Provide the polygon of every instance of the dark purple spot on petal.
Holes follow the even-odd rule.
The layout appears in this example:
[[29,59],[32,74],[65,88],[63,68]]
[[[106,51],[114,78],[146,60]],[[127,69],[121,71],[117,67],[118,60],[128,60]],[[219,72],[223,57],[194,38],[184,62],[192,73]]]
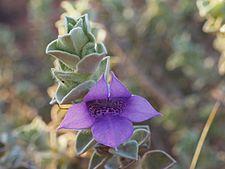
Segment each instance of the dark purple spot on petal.
[[86,103],[88,108],[88,110],[91,116],[95,118],[97,118],[106,115],[117,115],[121,114],[126,105],[126,99],[124,98],[107,98],[109,99],[97,100],[90,101]]

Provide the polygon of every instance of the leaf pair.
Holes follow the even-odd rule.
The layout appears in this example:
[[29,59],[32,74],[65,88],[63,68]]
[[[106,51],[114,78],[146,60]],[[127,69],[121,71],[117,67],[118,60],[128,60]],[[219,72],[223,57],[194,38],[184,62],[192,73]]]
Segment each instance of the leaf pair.
[[80,73],[93,73],[95,70],[100,61],[105,57],[107,52],[103,44],[101,43],[95,45],[94,43],[93,45],[95,49],[91,48],[92,49],[87,48],[87,44],[85,47],[83,51],[84,55],[81,59],[81,57],[75,54],[74,54],[58,49],[56,42],[57,41],[53,41],[47,46],[46,53],[51,55],[62,62],[67,66],[73,70]]
[[[106,146],[100,145],[95,146],[95,150],[90,161],[89,165],[89,169],[99,169],[104,167],[105,165],[105,168],[111,168],[113,169],[112,166],[120,166],[120,159],[126,159],[126,161],[130,164],[135,162],[139,159],[139,155],[138,151],[140,146],[147,143],[150,138],[150,131],[148,126],[135,126],[135,129],[133,135],[129,141],[119,146],[118,148],[114,149]],[[96,142],[93,138],[90,130],[85,130],[87,131],[81,131],[77,134],[76,145],[76,150],[78,155],[79,155],[85,152],[96,144]]]
[[120,164],[120,162],[118,158],[123,158],[128,159],[132,162],[138,160],[138,145],[136,141],[131,140],[124,144],[119,146],[117,149],[108,148],[108,153],[104,155],[104,154],[102,155],[95,151],[93,153],[89,163],[89,169],[105,169],[103,168],[111,169],[115,169],[119,168]]
[[107,75],[109,71],[109,61],[110,57],[104,57],[106,58],[102,59],[94,73],[90,74],[86,74],[69,71],[65,71],[54,69],[52,69],[52,73],[53,77],[57,80],[58,84],[58,86],[56,90],[56,93],[51,102],[51,104],[55,103],[56,102],[59,104],[69,104],[67,103],[75,102],[83,97],[95,83],[97,81],[101,74],[105,73],[107,77]]
[[[126,143],[121,145],[116,149],[109,148],[108,152],[109,151],[112,154],[117,155],[122,157],[131,159],[136,160],[138,159],[138,147],[143,144],[149,139],[150,135],[150,131],[148,126],[135,126],[135,129],[133,134],[130,140]],[[76,151],[78,155],[79,155],[85,152],[92,146],[96,143],[94,139],[90,130],[84,130],[79,132],[78,132],[76,140]]]
[[105,56],[107,52],[105,47],[104,44],[100,43],[96,43],[96,41],[94,35],[92,34],[87,15],[84,15],[75,20],[74,19],[69,17],[65,17],[65,25],[67,32],[67,34],[63,35],[59,35],[57,39],[53,41],[48,45],[46,49],[46,53],[51,55],[62,62],[67,66],[76,72],[81,73],[93,73],[101,60]]
[[56,102],[59,104],[67,104],[72,102],[76,102],[84,96],[95,83],[98,79],[102,73],[108,72],[109,63],[106,67],[107,62],[109,62],[109,57],[105,57],[107,52],[103,43],[97,43],[93,34],[92,34],[87,14],[80,17],[76,20],[70,17],[65,17],[65,24],[66,34],[62,35],[59,35],[57,39],[53,41],[48,45],[46,49],[46,53],[51,55],[56,58],[55,64],[55,68],[52,69],[52,73],[53,77],[57,80],[58,84],[55,95],[50,103],[52,104]]
[[[135,126],[134,132],[130,140],[126,143],[121,145],[116,149],[106,147],[99,145],[98,147],[102,148],[103,151],[101,152],[98,150],[93,152],[92,156],[89,163],[89,169],[117,169],[122,166],[126,168],[129,167],[141,166],[141,168],[146,169],[168,169],[172,167],[176,162],[170,155],[165,152],[161,150],[153,150],[146,152],[142,158],[140,158],[139,151],[139,147],[147,145],[145,144],[150,144],[150,130],[148,126]],[[79,155],[85,152],[96,144],[95,140],[93,138],[90,129],[85,131],[80,131],[77,136],[76,142],[76,146],[77,154]],[[148,145],[148,149],[149,147],[151,145]]]

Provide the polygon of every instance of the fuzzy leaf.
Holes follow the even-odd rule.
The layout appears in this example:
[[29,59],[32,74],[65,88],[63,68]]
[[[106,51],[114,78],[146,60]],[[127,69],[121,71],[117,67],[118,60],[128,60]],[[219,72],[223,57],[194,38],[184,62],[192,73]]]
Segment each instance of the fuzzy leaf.
[[81,18],[80,19],[79,18],[74,26],[76,29],[78,27],[83,28],[83,22]]
[[88,169],[104,169],[104,166],[108,159],[108,157],[100,156],[96,154],[96,153],[95,151],[92,155],[91,160],[90,158]]
[[96,53],[95,45],[96,44],[92,42],[88,42],[87,45],[86,43],[82,49],[81,55],[82,57],[88,55],[92,53]]
[[82,19],[83,23],[83,30],[87,35],[90,41],[91,42],[95,42],[96,41],[94,36],[91,31],[90,23],[89,22],[88,15],[86,14],[80,17]]
[[73,45],[73,46],[75,49],[76,53],[78,53],[80,55],[82,48],[86,43],[88,43],[89,40],[88,37],[87,37],[82,29],[83,28],[77,27],[75,28],[74,28],[70,31],[70,35]]
[[116,169],[120,167],[120,165],[117,157],[115,156],[114,156],[110,159],[109,159],[105,165],[105,169]]
[[96,82],[92,80],[88,80],[78,85],[73,88],[68,88],[63,85],[59,85],[56,92],[55,98],[57,102],[57,103],[62,104],[67,104],[75,101],[75,100],[80,98],[86,94],[89,90],[95,83]]
[[64,35],[59,35],[57,41],[57,46],[56,46],[58,50],[60,50],[73,54],[77,55],[76,51],[74,49],[73,43],[71,39],[71,36],[68,34]]
[[52,68],[51,71],[52,71],[52,75],[56,78],[56,80],[63,84],[67,86],[71,86],[75,84],[79,84],[83,82],[88,79],[90,75],[86,74],[81,74],[70,71],[64,71],[58,70],[54,68]]
[[68,66],[58,59],[57,58],[54,62],[55,69],[61,71],[67,71],[65,72],[69,71],[73,71],[73,69],[72,69]]
[[94,53],[87,55],[83,58],[81,60],[77,65],[77,71],[81,73],[91,73],[95,72],[97,67],[100,62],[105,56],[107,52],[103,44],[101,43],[99,44],[97,44],[96,50],[97,48],[97,53]]
[[150,133],[150,129],[148,125],[136,125],[135,124],[134,129],[144,129],[149,131]]
[[92,74],[91,79],[97,81],[102,74],[104,73],[106,79],[107,79],[110,69],[110,58],[108,55],[107,57],[103,58],[98,66],[98,67],[94,74]]
[[66,15],[64,19],[66,31],[68,34],[70,31],[70,29],[71,31],[76,23],[76,21],[72,18],[67,16]]
[[105,56],[105,54],[99,55],[95,54],[91,54],[87,56],[82,59],[77,65],[77,72],[80,73],[91,73],[95,72],[97,67],[100,62]]
[[[104,73],[106,78],[109,73],[110,66],[109,62],[110,57],[106,57],[102,59],[96,70],[92,75],[88,74],[83,74],[70,71],[65,72],[61,70],[58,70],[53,68],[52,71],[53,76],[60,82],[56,91],[56,95],[55,96],[50,103],[51,104],[55,104],[53,103],[58,102],[60,104],[72,103],[70,102],[73,101],[85,95],[97,80],[98,80],[102,73]],[[90,79],[92,80],[87,80]]]
[[107,51],[103,43],[97,43],[97,46],[96,47],[97,53],[102,54],[100,53],[105,53],[106,55]]
[[85,152],[90,148],[96,143],[92,136],[92,135],[91,131],[87,130],[86,131],[82,131],[78,132],[76,139],[76,143],[75,145],[77,154],[79,155]]
[[88,17],[88,14],[85,14],[80,17],[83,21],[83,25],[85,33],[91,33],[91,29],[90,24]]
[[64,85],[60,84],[58,84],[58,86],[56,90],[56,92],[54,98],[56,98],[51,100],[56,100],[57,103],[61,103],[64,98],[69,92],[71,90],[73,90],[69,88]]
[[170,155],[163,151],[159,150],[153,150],[151,151],[150,151],[144,154],[143,158],[142,159],[142,168],[145,169],[168,169],[172,167],[176,162]]
[[59,50],[57,47],[57,40],[52,41],[50,44],[49,43],[46,49],[46,54],[50,54],[51,55],[57,59],[61,60],[64,63],[68,66],[74,69],[75,69],[76,65],[79,61],[80,60],[79,56],[63,51]]
[[[66,65],[70,68],[74,70],[77,69],[76,71],[83,73],[92,73],[95,71],[96,67],[100,61],[105,55],[106,54],[106,50],[103,44],[102,43],[96,44],[96,41],[94,35],[92,34],[87,15],[82,16],[76,20],[72,18],[68,17],[65,18],[65,25],[68,33],[67,34],[58,36],[58,39],[53,41],[48,45],[46,49],[46,53],[51,55],[63,62]],[[90,62],[94,62],[91,65]],[[80,62],[79,64],[77,63]]]
[[150,136],[150,131],[149,131],[145,129],[138,129],[134,130],[134,132],[131,138],[131,140],[133,140],[137,141],[137,142],[139,146],[143,144]]
[[74,19],[70,17],[66,17],[65,20],[65,25],[67,32],[67,33],[71,33],[69,32],[74,28],[78,27],[82,28],[82,29],[87,36],[90,41],[91,42],[95,42],[95,38],[91,31],[91,27],[90,26],[88,16],[87,14],[81,16],[75,20]]
[[122,157],[131,159],[136,160],[138,160],[138,143],[136,141],[132,140],[124,144],[119,146],[117,149],[118,150],[113,149],[109,149],[109,152],[115,155]]
[[93,53],[85,56],[85,57],[81,59],[77,65],[77,72],[82,73],[91,73],[95,72],[97,67],[100,62],[105,56],[107,52],[103,44],[101,43],[99,44],[97,44],[96,50],[97,48],[97,53]]

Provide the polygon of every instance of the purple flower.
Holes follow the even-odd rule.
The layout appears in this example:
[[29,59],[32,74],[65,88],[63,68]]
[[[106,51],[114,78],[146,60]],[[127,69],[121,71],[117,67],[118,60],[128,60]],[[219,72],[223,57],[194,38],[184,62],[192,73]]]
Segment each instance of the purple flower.
[[84,98],[82,102],[74,105],[69,108],[68,112],[59,127],[60,128],[79,130],[82,129],[91,128],[94,139],[99,143],[112,147],[117,147],[121,144],[127,141],[132,135],[133,131],[133,127],[132,122],[141,122],[156,116],[160,115],[151,105],[147,100],[140,96],[136,96],[131,94],[128,90],[116,77],[112,72],[112,79],[110,84],[107,83],[103,74],[94,87],[93,86]]

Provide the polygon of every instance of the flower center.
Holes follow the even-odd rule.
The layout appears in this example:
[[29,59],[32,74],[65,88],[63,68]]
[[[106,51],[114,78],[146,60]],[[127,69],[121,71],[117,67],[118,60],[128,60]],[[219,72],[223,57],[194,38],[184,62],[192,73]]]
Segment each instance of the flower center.
[[100,100],[96,100],[87,102],[87,105],[90,115],[95,118],[106,115],[119,115],[123,110],[125,106],[125,100],[122,98],[110,98],[108,99]]

